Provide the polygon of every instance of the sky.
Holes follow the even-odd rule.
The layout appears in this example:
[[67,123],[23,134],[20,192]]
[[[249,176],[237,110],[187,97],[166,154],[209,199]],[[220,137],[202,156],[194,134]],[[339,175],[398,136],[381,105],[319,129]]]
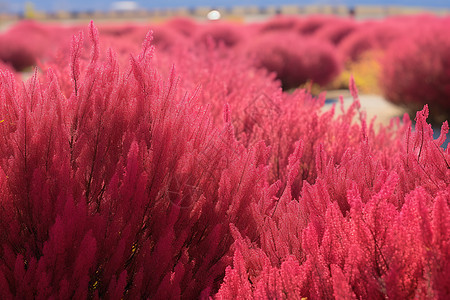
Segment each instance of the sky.
[[[352,6],[357,5],[389,5],[416,6],[434,8],[450,8],[450,0],[355,0],[285,0],[283,1],[269,0],[185,0],[135,0],[139,8],[150,9],[163,8],[186,7],[191,8],[199,6],[220,7],[226,7],[246,5],[258,5],[263,7],[269,5],[292,4],[300,5],[319,4],[344,5]],[[50,12],[61,10],[76,12],[79,11],[106,11],[110,10],[114,1],[108,0],[33,0],[29,1],[25,0],[0,0],[0,12],[11,12],[15,13],[24,11],[25,2],[32,2],[36,10]]]

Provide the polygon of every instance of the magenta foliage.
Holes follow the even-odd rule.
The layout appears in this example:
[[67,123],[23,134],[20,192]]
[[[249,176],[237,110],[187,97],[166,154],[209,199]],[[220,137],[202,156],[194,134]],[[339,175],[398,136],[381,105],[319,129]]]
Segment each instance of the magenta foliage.
[[277,185],[269,189],[264,199],[253,205],[253,216],[259,225],[258,239],[251,239],[240,234],[236,228],[232,231],[235,238],[233,267],[228,267],[224,282],[215,298],[222,299],[241,297],[247,299],[258,298],[297,299],[304,297],[311,299],[369,299],[392,298],[406,299],[419,298],[446,299],[450,294],[448,278],[450,244],[447,239],[450,222],[449,205],[450,193],[449,186],[450,170],[448,166],[449,154],[438,147],[441,140],[433,140],[426,118],[428,112],[426,107],[418,113],[416,131],[412,133],[407,121],[401,145],[385,143],[385,147],[399,147],[400,152],[392,156],[394,164],[389,166],[383,165],[381,156],[375,147],[362,117],[361,140],[356,148],[347,150],[339,163],[333,163],[321,148],[316,163],[328,162],[326,168],[318,167],[318,176],[313,184],[305,183],[299,196],[292,196],[291,181],[297,175],[303,158],[302,143],[290,158],[288,182],[280,198],[276,197]]
[[191,18],[185,17],[173,17],[164,24],[170,28],[174,29],[178,32],[187,37],[193,36],[198,27],[197,23],[193,20]]
[[446,120],[450,115],[450,105],[447,100],[450,96],[450,39],[447,33],[447,29],[450,23],[447,19],[439,20],[429,20],[426,23],[420,22],[420,18],[417,23],[410,25],[410,34],[392,44],[382,62],[382,71],[381,82],[384,93],[389,100],[395,103],[408,105],[413,108],[421,107],[425,104],[428,104],[432,113],[432,117],[436,120]]
[[227,47],[232,47],[238,45],[246,37],[241,27],[230,23],[216,22],[212,22],[198,28],[193,38],[195,43],[200,44],[206,44],[211,43],[218,44],[222,44]]
[[[345,110],[342,104],[327,111],[323,108],[325,97],[313,98],[305,89],[283,94],[279,82],[265,71],[253,68],[252,61],[219,43],[193,44],[182,39],[183,45],[155,54],[152,34],[146,35],[140,53],[128,55],[126,68],[123,53],[128,49],[134,52],[133,40],[141,34],[142,27],[118,31],[113,28],[104,28],[108,47],[119,44],[110,36],[123,35],[128,39],[119,53],[102,51],[97,28],[91,23],[87,31],[73,36],[69,56],[62,55],[43,76],[38,71],[24,84],[2,68],[0,77],[0,298],[108,298],[115,299],[246,298],[340,299],[419,298],[444,299],[449,297],[450,151],[441,148],[449,129],[446,121],[442,126],[440,138],[433,139],[433,131],[427,122],[428,106],[417,113],[414,131],[407,115],[385,127],[375,128],[361,109],[354,80],[350,80],[350,89],[355,101]],[[310,75],[316,73],[325,44],[308,39],[305,46],[298,46],[302,53],[311,55]],[[290,48],[301,36],[296,32]],[[84,51],[87,43],[92,51]]]
[[317,39],[303,37],[296,33],[280,31],[261,35],[254,39],[248,41],[245,50],[255,61],[255,66],[263,68],[270,72],[274,72],[282,84],[283,89],[288,89],[295,88],[309,80],[322,85],[329,83],[339,72],[341,67],[339,59],[334,50],[332,45]]
[[[344,60],[356,61],[360,59],[364,53],[372,51],[379,52],[383,52],[395,41],[408,33],[408,24],[415,22],[415,18],[408,19],[398,18],[400,19],[390,18],[381,22],[371,21],[366,21],[357,25],[351,32],[342,39],[338,46]],[[342,30],[346,30],[344,25]]]
[[[106,23],[99,26],[99,31],[102,37],[102,44],[106,47],[110,47],[114,49],[119,55],[122,54],[128,58],[129,52],[136,52],[140,50],[139,47],[142,41],[149,29],[148,27],[141,24],[135,24],[131,23],[127,24],[110,24]],[[122,40],[122,43],[118,42]]]
[[314,15],[308,17],[304,20],[298,25],[297,31],[303,35],[313,35],[315,34],[325,26],[333,24],[337,22],[340,22],[340,19],[336,17],[332,16],[322,15]]
[[39,55],[42,55],[43,48],[38,46],[34,47],[34,45],[40,45],[47,34],[44,28],[33,22],[28,21],[26,22],[21,22],[0,35],[0,42],[2,46],[0,49],[0,60],[10,64],[17,70],[20,71],[35,64]]
[[153,29],[153,37],[154,37],[153,41],[155,48],[159,51],[169,51],[175,48],[183,47],[186,43],[184,35],[173,29],[168,26],[158,26]]
[[[21,21],[10,28],[0,35],[0,61],[3,61],[13,66],[15,70],[20,71],[28,67],[35,65],[40,61],[44,61],[53,56],[60,46],[68,42],[70,36],[71,28],[67,28],[60,26],[44,25],[31,21]],[[56,45],[49,48],[50,44]]]
[[[14,69],[11,65],[12,64],[4,63],[4,62],[0,60],[0,70],[8,71],[9,72],[13,74],[17,74],[16,73]],[[17,75],[18,77],[18,74]]]
[[36,62],[36,55],[30,47],[27,47],[25,41],[18,41],[14,42],[14,37],[10,35],[4,34],[0,36],[0,44],[2,45],[0,49],[0,61],[8,64],[12,66],[15,70],[20,71],[35,64]]
[[[345,62],[346,61],[358,61],[363,55],[365,53],[376,49],[375,44],[376,44],[372,35],[368,34],[369,29],[364,27],[361,25],[352,32],[352,33],[346,36],[340,43],[338,48]],[[373,25],[366,24],[367,27],[368,27]]]
[[36,74],[23,86],[16,82],[12,75],[2,71],[0,93],[2,109],[1,181],[2,197],[0,214],[1,228],[0,292],[2,297],[75,298],[99,297],[114,298],[162,298],[196,297],[216,291],[230,257],[229,248],[232,243],[228,223],[233,222],[243,232],[254,238],[255,225],[244,218],[250,214],[249,203],[257,201],[264,189],[268,149],[261,143],[247,149],[236,142],[228,108],[223,131],[213,127],[206,110],[196,104],[196,93],[177,97],[178,79],[173,69],[168,81],[163,81],[150,63],[153,52],[150,34],[145,40],[141,54],[136,57],[130,56],[130,71],[121,72],[113,53],[109,52],[104,61],[100,57],[97,29],[91,24],[89,32],[92,48],[87,64],[83,67],[81,52],[82,39],[78,35],[73,38],[69,75],[63,80],[72,82],[72,91],[67,98],[60,90],[54,73],[50,69],[46,80]]
[[295,31],[300,25],[303,21],[301,18],[293,16],[278,15],[261,24],[261,26],[259,29],[260,32],[263,33],[274,31]]
[[[213,121],[219,126],[223,125],[222,116],[223,105],[227,104],[231,107],[232,121],[237,139],[247,147],[254,145],[262,140],[271,147],[269,178],[270,183],[286,176],[286,167],[288,163],[288,157],[294,150],[296,142],[301,138],[308,140],[304,148],[308,158],[304,162],[302,174],[303,179],[311,180],[315,179],[315,150],[319,143],[333,144],[333,154],[338,160],[347,147],[351,147],[359,133],[347,125],[355,111],[354,107],[346,113],[344,118],[333,121],[334,111],[321,115],[320,110],[324,96],[318,101],[302,89],[291,94],[283,93],[276,81],[263,70],[257,70],[253,68],[249,60],[223,47],[209,47],[198,47],[194,50],[189,52],[185,51],[175,52],[170,56],[159,55],[159,63],[163,66],[175,61],[178,71],[184,75],[182,79],[182,85],[189,89],[193,89],[200,84],[199,101],[209,108]],[[340,128],[341,124],[345,129],[339,132],[339,139],[334,138],[334,128]],[[337,144],[344,139],[350,142]]]
[[335,21],[327,23],[315,32],[314,37],[321,38],[330,42],[335,45],[339,45],[345,38],[358,28],[358,25],[354,21],[350,20],[344,20],[336,19]]

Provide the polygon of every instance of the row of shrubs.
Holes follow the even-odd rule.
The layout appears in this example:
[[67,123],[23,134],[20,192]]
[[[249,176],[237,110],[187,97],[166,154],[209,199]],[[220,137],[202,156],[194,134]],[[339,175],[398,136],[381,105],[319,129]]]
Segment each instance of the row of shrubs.
[[[450,110],[448,99],[450,95],[448,64],[449,64],[450,40],[446,30],[450,25],[450,17],[443,18],[430,15],[394,17],[381,20],[356,21],[352,19],[329,16],[313,16],[309,17],[281,16],[260,23],[242,24],[222,22],[198,23],[186,18],[177,18],[164,23],[151,25],[154,35],[154,43],[160,55],[165,54],[173,56],[173,52],[191,51],[209,44],[220,44],[226,49],[251,61],[252,66],[261,67],[276,74],[285,90],[296,88],[308,82],[317,83],[324,88],[330,85],[342,71],[367,58],[367,52],[370,58],[381,65],[378,83],[383,94],[387,99],[397,104],[406,106],[411,110],[415,110],[427,103],[431,105],[432,116],[434,120],[442,121],[447,118]],[[0,60],[19,71],[39,63],[46,63],[54,59],[58,52],[66,52],[70,36],[80,30],[79,26],[44,25],[34,22],[26,21],[15,25],[6,32],[0,35]],[[142,24],[112,25],[105,24],[99,27],[106,45],[113,46],[126,63],[128,52],[136,51],[149,26]],[[374,73],[379,72],[374,68]],[[370,88],[366,90],[378,90]]]
[[[158,35],[147,34],[140,50],[134,50],[118,32],[128,32],[128,27],[109,28],[117,37],[106,36],[101,44],[97,30],[92,22],[88,29],[74,35],[65,50],[43,62],[26,83],[4,68],[0,75],[0,299],[98,298],[113,299],[267,299],[382,299],[448,299],[450,295],[450,150],[440,148],[449,130],[447,121],[442,125],[440,138],[433,139],[426,106],[417,113],[415,131],[408,116],[378,128],[366,121],[353,79],[349,84],[355,102],[345,110],[342,104],[324,111],[325,96],[315,98],[302,89],[286,94],[273,74],[259,68],[236,51],[209,41],[195,48],[174,47],[171,51],[154,51],[153,42],[158,47]],[[119,49],[103,51],[108,45],[115,45]]]

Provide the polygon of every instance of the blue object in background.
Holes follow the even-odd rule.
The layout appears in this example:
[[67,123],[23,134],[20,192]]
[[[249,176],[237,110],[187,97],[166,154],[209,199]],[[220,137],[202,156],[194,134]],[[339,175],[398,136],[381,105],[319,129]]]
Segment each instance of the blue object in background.
[[[440,136],[441,128],[439,127],[433,127],[433,138],[436,139]],[[447,149],[448,145],[450,142],[450,132],[447,136],[446,140],[444,142],[441,146],[443,149]]]

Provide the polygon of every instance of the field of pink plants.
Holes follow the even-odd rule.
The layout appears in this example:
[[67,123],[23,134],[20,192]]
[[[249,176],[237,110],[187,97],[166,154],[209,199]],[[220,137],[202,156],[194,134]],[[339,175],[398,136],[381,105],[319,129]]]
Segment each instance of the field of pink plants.
[[[162,24],[108,24],[73,26],[20,22],[0,35],[0,299],[450,299],[450,147],[442,147],[449,130],[448,121],[441,122],[440,136],[435,139],[427,118],[436,121],[449,119],[450,105],[450,19],[427,16],[402,17],[362,22],[334,17],[314,16],[306,18],[279,17],[257,24],[197,23],[188,19],[174,19]],[[386,98],[417,112],[413,121],[408,115],[377,127],[361,107],[355,81],[351,78],[348,86],[355,101],[346,109],[341,101],[324,110],[325,93],[316,97],[300,86],[316,83],[325,89],[350,62],[356,62],[368,51],[375,53],[381,67],[380,86]],[[23,82],[23,71],[33,74]]]

